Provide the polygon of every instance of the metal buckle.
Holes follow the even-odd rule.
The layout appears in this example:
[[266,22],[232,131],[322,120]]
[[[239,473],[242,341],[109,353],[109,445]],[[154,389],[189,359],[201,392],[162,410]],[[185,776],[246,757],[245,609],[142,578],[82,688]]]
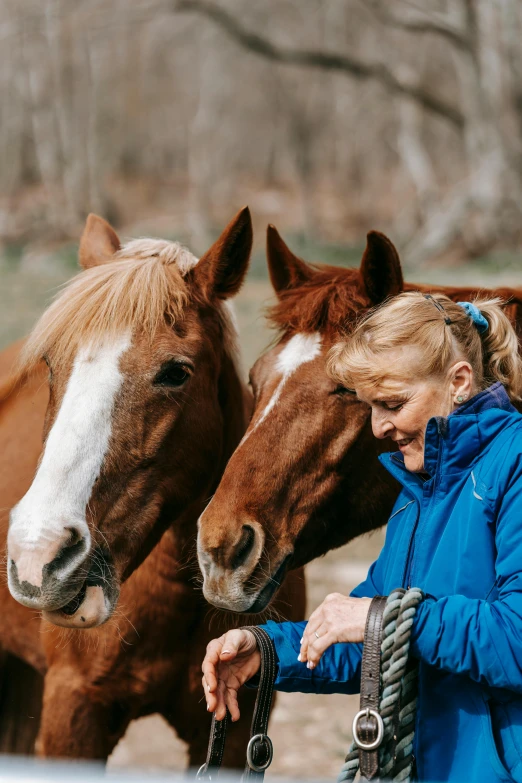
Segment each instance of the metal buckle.
[[[247,762],[250,769],[256,772],[263,772],[269,767],[273,759],[273,745],[269,736],[265,734],[255,734],[250,740],[247,747],[246,758],[247,756]],[[252,755],[254,742],[255,743],[259,741],[266,744],[268,748],[268,757],[266,762],[262,765],[257,765],[254,761]]]
[[[378,711],[368,708],[360,711],[355,715],[352,726],[352,731],[355,744],[363,751],[369,751],[374,750],[380,746],[382,742],[384,733],[384,726],[382,718]],[[364,716],[368,719],[370,716],[374,717],[377,723],[377,738],[372,742],[366,743],[358,737],[358,720]]]

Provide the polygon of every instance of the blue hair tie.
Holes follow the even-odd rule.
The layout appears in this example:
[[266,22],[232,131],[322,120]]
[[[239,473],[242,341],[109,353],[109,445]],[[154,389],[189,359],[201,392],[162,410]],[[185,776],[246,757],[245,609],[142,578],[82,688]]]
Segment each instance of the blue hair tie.
[[479,333],[482,334],[486,332],[489,328],[489,324],[487,320],[474,303],[466,302],[458,302],[457,304],[463,308],[472,320]]

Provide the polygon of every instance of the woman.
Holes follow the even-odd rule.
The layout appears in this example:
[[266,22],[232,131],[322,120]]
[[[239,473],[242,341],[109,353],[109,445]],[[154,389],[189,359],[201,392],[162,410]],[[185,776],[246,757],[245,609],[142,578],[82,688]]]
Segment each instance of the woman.
[[[410,650],[420,661],[415,747],[418,778],[436,781],[522,781],[522,417],[511,403],[522,399],[522,368],[516,336],[497,299],[457,304],[442,296],[405,293],[384,304],[361,322],[348,341],[335,347],[329,361],[329,373],[370,406],[374,436],[391,439],[397,451],[381,456],[382,463],[403,486],[389,521],[385,545],[365,580],[350,596],[329,595],[306,623],[268,623],[263,626],[274,642],[278,658],[277,689],[284,691],[358,693],[363,635],[371,596],[389,594],[395,587],[419,586],[427,596],[415,614]],[[210,643],[202,668],[208,708],[221,720],[228,705],[234,721],[238,719],[237,689],[258,672],[260,660],[253,634],[239,628]]]

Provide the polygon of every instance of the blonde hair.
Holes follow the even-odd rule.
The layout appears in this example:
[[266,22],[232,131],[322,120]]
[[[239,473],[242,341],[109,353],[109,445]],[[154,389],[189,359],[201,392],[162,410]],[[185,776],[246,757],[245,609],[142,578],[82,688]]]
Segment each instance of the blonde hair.
[[22,380],[46,354],[52,354],[56,364],[64,365],[73,358],[80,342],[87,342],[96,345],[108,338],[131,330],[152,337],[164,318],[174,323],[180,317],[189,299],[185,277],[188,271],[197,264],[197,259],[179,243],[153,239],[130,240],[115,255],[111,262],[82,271],[66,284],[58,296],[41,317],[24,345],[17,370]]
[[407,346],[417,347],[419,351],[419,362],[415,367],[415,375],[421,377],[442,376],[456,360],[468,361],[473,371],[475,384],[481,391],[498,380],[504,385],[511,400],[522,401],[522,361],[518,351],[518,339],[513,327],[502,309],[503,303],[500,298],[475,299],[474,303],[488,322],[488,330],[481,334],[465,309],[442,294],[425,295],[420,292],[407,292],[397,296],[367,314],[347,339],[337,343],[332,349],[326,362],[329,376],[350,389],[360,383],[377,386],[385,377],[403,377],[406,370],[401,366],[390,366],[385,357],[386,353]]

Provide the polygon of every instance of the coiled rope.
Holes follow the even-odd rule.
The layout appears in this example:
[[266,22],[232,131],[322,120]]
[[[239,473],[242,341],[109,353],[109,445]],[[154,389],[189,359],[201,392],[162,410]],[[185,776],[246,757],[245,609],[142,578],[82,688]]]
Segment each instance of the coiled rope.
[[[409,783],[411,777],[413,762],[413,745],[417,697],[418,663],[408,658],[412,625],[416,610],[423,598],[423,593],[417,588],[404,589],[400,587],[388,596],[383,615],[384,632],[381,648],[381,682],[382,692],[379,711],[384,725],[384,733],[382,742],[379,748],[379,777],[386,780]],[[359,750],[354,741],[350,748],[338,779],[338,783],[354,780],[359,768]]]

